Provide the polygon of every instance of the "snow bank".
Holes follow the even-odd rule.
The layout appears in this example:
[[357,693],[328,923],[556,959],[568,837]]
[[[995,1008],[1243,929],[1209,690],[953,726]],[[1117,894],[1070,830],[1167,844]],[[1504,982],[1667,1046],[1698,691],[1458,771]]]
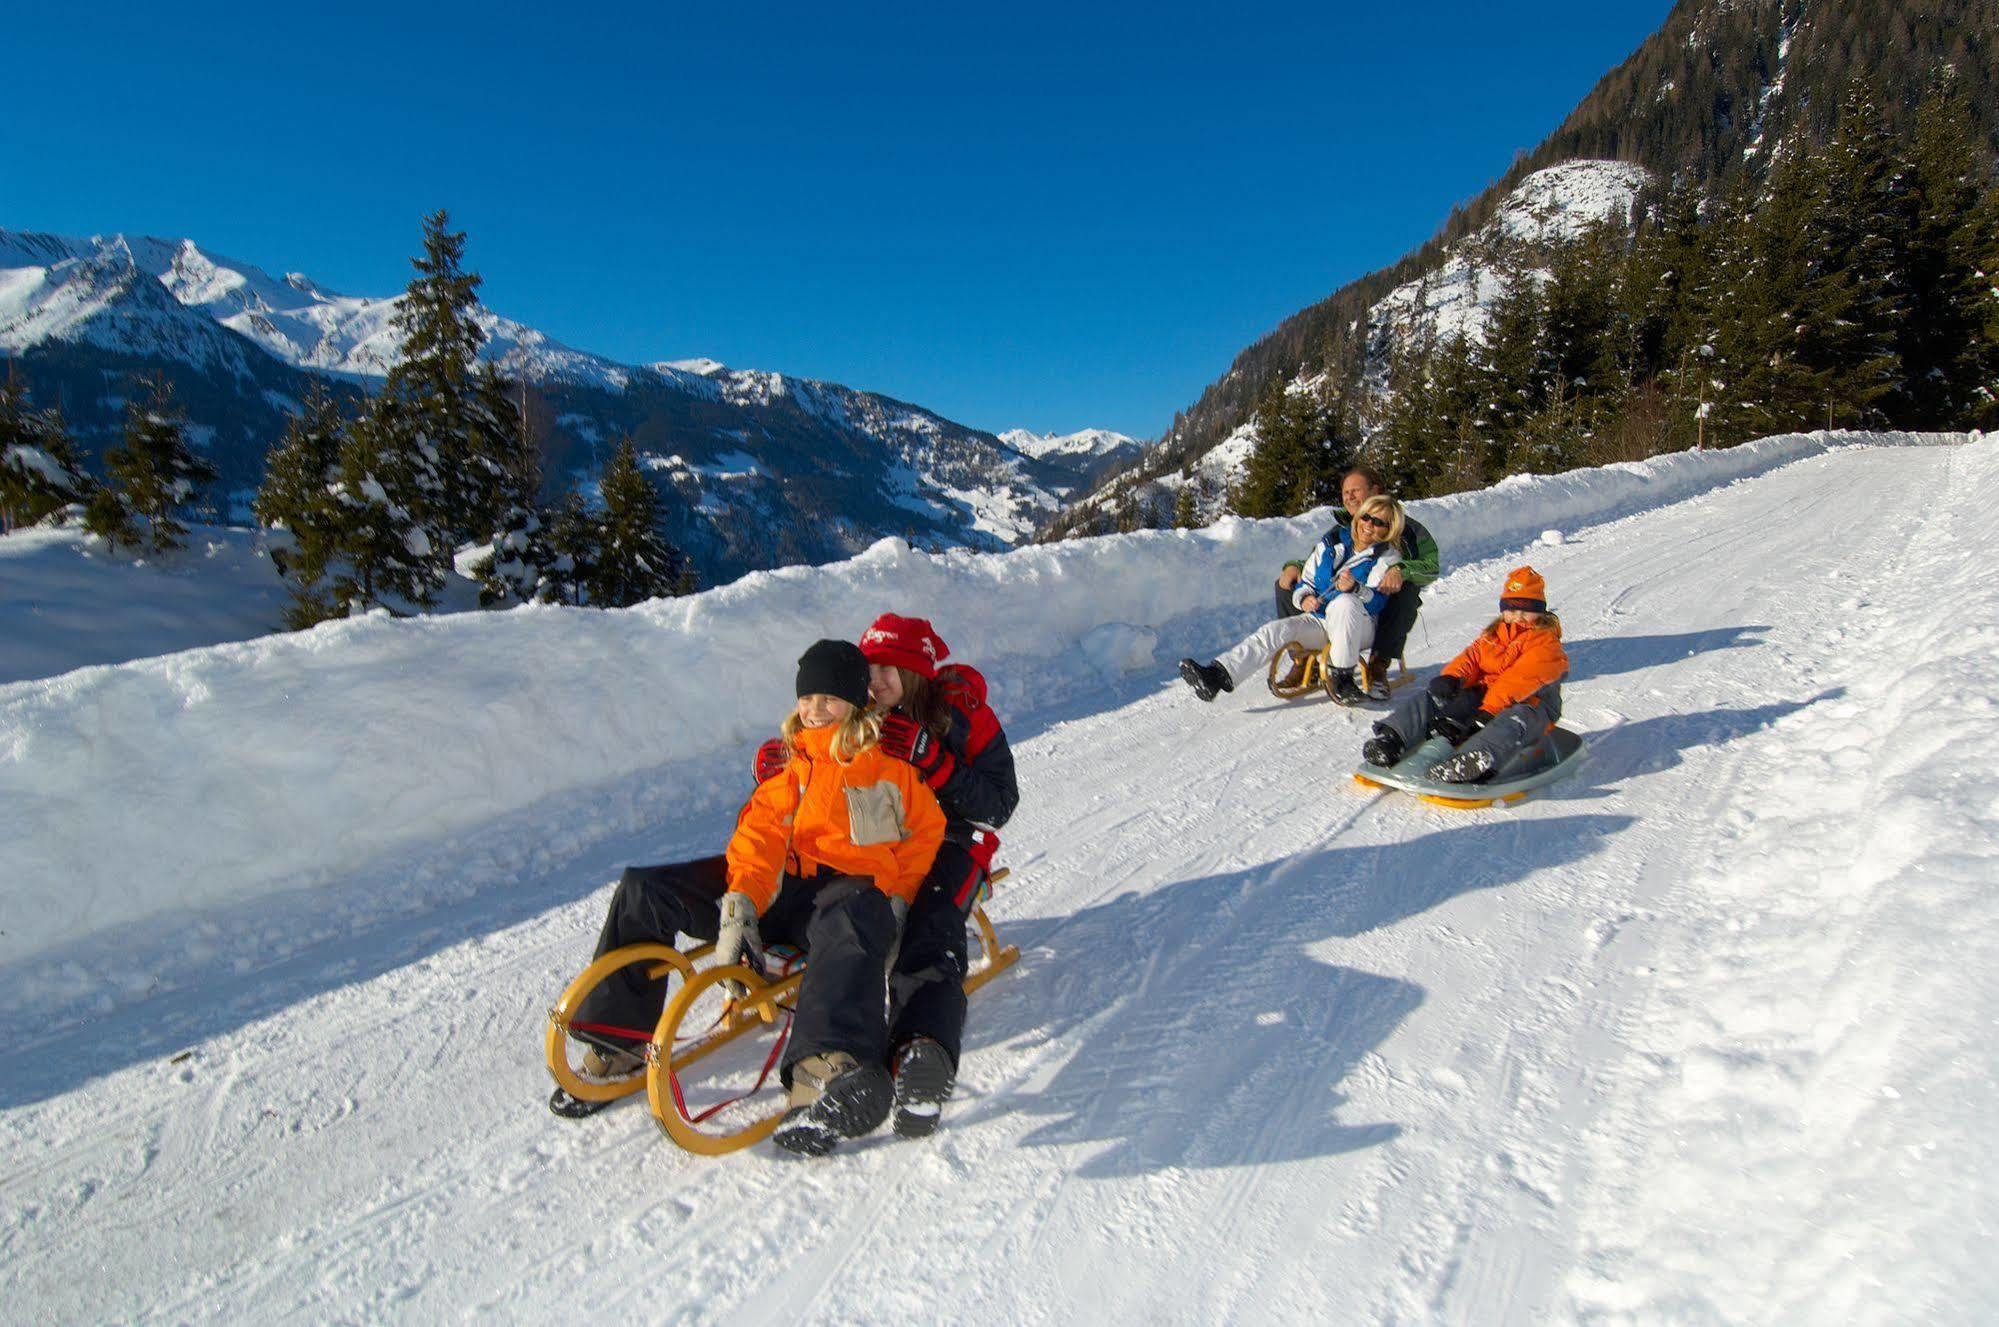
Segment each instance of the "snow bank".
[[109,664],[266,634],[281,627],[287,595],[250,531],[197,526],[183,551],[142,558],[108,551],[103,541],[76,529],[31,528],[0,536],[0,684],[50,677],[84,666]]
[[[555,797],[632,780],[687,781],[689,797],[724,797],[723,775],[790,707],[793,660],[817,636],[855,637],[880,610],[929,615],[958,656],[987,669],[1001,713],[1018,720],[1096,686],[1105,673],[1171,670],[1155,653],[1160,628],[1180,618],[1265,601],[1269,574],[1324,530],[1324,512],[1285,521],[1228,520],[1206,530],[1142,532],[992,554],[922,555],[891,539],[842,564],[763,571],[699,595],[618,612],[532,607],[501,613],[397,621],[381,616],[0,687],[0,852],[8,864],[0,965],[12,965],[100,930],[336,881],[372,859],[425,842],[476,834]],[[1527,545],[1549,526],[1577,527],[1663,504],[1842,445],[1949,439],[1836,433],[1780,436],[1732,449],[1552,476],[1511,479],[1491,490],[1413,505],[1441,542],[1448,566]]]

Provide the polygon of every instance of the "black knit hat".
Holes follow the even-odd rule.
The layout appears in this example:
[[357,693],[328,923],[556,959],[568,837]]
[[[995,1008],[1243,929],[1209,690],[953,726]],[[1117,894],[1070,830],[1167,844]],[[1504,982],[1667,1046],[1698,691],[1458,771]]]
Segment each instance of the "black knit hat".
[[847,701],[857,708],[865,708],[869,701],[870,670],[867,660],[857,645],[845,640],[823,639],[814,643],[800,658],[796,682],[796,694],[800,697],[817,694],[830,695]]

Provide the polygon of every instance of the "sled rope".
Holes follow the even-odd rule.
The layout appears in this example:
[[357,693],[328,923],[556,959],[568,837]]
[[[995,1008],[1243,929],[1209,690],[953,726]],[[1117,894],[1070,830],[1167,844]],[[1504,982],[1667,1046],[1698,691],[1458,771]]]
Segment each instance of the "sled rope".
[[753,1097],[762,1090],[783,1052],[791,1029],[793,1014],[789,1008],[784,1013],[784,1024],[754,1084],[744,1093],[728,1099],[706,1109],[698,1115],[689,1115],[678,1076],[669,1060],[666,1070],[670,1091],[676,1111],[690,1124],[699,1124],[728,1108]]
[[572,1021],[565,1026],[572,1032],[581,1032],[612,1036],[640,1043],[650,1042],[652,1036],[651,1032],[616,1025],[592,1022]]

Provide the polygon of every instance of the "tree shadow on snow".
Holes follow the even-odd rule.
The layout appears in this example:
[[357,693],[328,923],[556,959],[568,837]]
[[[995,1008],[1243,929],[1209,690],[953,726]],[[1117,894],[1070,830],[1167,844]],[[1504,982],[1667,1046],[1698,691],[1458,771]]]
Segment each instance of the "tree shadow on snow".
[[1564,641],[1573,679],[1591,679],[1617,675],[1675,663],[1694,655],[1762,645],[1761,634],[1771,629],[1764,625],[1722,626],[1711,630],[1665,635],[1595,637]]
[[1394,843],[1326,850],[1111,900],[1068,916],[1009,923],[1006,937],[1020,942],[1032,991],[978,1006],[971,1019],[972,1049],[1022,1040],[1076,1042],[1066,1064],[1045,1085],[1033,1080],[968,1105],[952,1124],[962,1129],[987,1116],[1022,1114],[1047,1117],[1025,1140],[1028,1146],[1105,1143],[1079,1170],[1084,1176],[1107,1179],[1178,1167],[1248,1166],[1357,1151],[1395,1138],[1402,1127],[1392,1122],[1342,1120],[1342,1082],[1425,998],[1422,986],[1328,962],[1310,950],[1329,939],[1356,936],[1409,918],[1465,893],[1504,886],[1594,855],[1631,817],[1577,815],[1550,819],[1483,822]]

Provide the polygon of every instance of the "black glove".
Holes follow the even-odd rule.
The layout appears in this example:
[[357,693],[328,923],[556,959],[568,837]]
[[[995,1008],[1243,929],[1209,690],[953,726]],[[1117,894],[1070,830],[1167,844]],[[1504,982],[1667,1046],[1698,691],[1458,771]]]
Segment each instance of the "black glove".
[[910,763],[920,774],[927,786],[936,789],[948,780],[955,767],[955,759],[927,728],[906,715],[891,713],[882,719],[881,747],[885,753]]
[[1457,677],[1440,673],[1429,681],[1426,686],[1426,692],[1433,700],[1441,703],[1447,701],[1461,691],[1463,684]]
[[761,784],[784,770],[789,763],[789,748],[782,738],[772,738],[758,747],[753,760],[753,772],[756,783]]
[[1456,715],[1443,714],[1436,717],[1430,725],[1431,735],[1445,738],[1455,747],[1463,743],[1479,730],[1479,726],[1474,720]]

